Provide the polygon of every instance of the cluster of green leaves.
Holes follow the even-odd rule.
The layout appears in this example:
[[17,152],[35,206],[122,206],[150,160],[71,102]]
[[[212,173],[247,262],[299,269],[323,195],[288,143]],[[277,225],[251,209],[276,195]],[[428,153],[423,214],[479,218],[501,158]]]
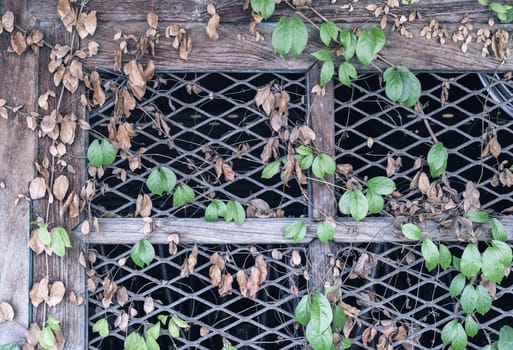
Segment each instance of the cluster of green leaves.
[[384,195],[389,195],[396,190],[396,186],[393,180],[383,176],[378,176],[372,178],[367,181],[367,189],[365,195],[362,190],[354,189],[345,191],[338,203],[338,205],[340,212],[346,215],[351,215],[354,220],[358,222],[367,216],[368,213],[375,214],[380,212],[384,207]]
[[54,332],[61,332],[60,321],[49,315],[47,319],[46,325],[41,331],[38,338],[38,343],[40,347],[44,350],[48,350],[52,348],[56,345],[56,338]]
[[394,102],[398,102],[403,104],[408,107],[413,107],[419,99],[421,92],[421,86],[419,80],[413,75],[409,69],[401,66],[394,66],[385,70],[383,77],[386,84],[385,92],[388,98]]
[[508,350],[513,349],[513,328],[510,326],[506,325],[501,327],[498,341],[496,343],[483,347],[482,350]]
[[[160,346],[157,341],[161,334],[161,325],[166,326],[170,336],[177,339],[180,335],[180,329],[190,328],[189,327],[188,323],[176,316],[164,315],[159,315],[158,317],[159,322],[155,324],[150,324],[149,326],[142,335],[135,331],[130,333],[125,340],[124,345],[124,350],[160,350]],[[93,326],[93,332],[99,333],[99,334],[103,339],[109,335],[109,325],[106,318],[102,318],[95,322]]]
[[503,23],[512,23],[513,21],[513,5],[509,4],[503,4],[495,2],[489,2],[489,0],[479,0],[479,3],[484,6],[488,6],[497,16]]
[[102,139],[100,142],[97,138],[88,146],[87,157],[90,164],[98,168],[112,165],[114,163],[116,156],[116,152],[112,145],[107,139]]
[[165,193],[171,194],[175,189],[173,196],[173,206],[180,206],[191,203],[195,200],[195,194],[192,188],[185,184],[180,184],[176,187],[177,179],[175,173],[170,169],[166,167],[157,167],[152,170],[146,181],[146,185],[152,193],[160,196]]
[[[343,328],[346,321],[346,316],[343,310],[339,304],[341,297],[341,291],[339,286],[330,287],[324,294],[317,292],[313,293],[313,297],[306,295],[300,300],[295,310],[295,316],[297,321],[302,325],[306,327],[306,339],[313,350],[321,350],[348,349],[351,345],[350,339],[345,338],[338,344],[334,344],[333,338],[333,334],[337,332],[340,333]],[[335,292],[336,298],[332,297]],[[327,295],[331,295],[329,300]]]
[[155,257],[155,250],[152,244],[148,240],[144,239],[141,239],[132,247],[130,256],[132,260],[137,266],[141,268],[151,263]]
[[214,222],[218,221],[220,217],[223,217],[227,223],[234,221],[238,225],[242,225],[246,218],[246,214],[244,209],[242,205],[237,201],[233,200],[229,200],[226,204],[222,201],[215,198],[207,207],[205,211],[205,220],[210,222]]
[[468,212],[466,216],[472,221],[479,224],[490,223],[492,231],[492,239],[482,254],[475,243],[468,243],[460,257],[453,256],[449,249],[441,243],[437,245],[431,240],[423,235],[420,229],[415,225],[409,223],[402,225],[402,232],[405,237],[414,240],[422,240],[421,251],[427,271],[431,271],[439,265],[444,270],[452,265],[458,273],[452,280],[449,287],[450,296],[454,298],[458,297],[461,307],[465,314],[465,322],[461,324],[457,318],[446,324],[442,330],[442,340],[445,345],[451,345],[453,350],[464,350],[468,342],[468,337],[473,337],[477,334],[479,329],[475,312],[483,316],[490,310],[492,303],[492,297],[487,289],[480,284],[476,284],[477,278],[481,273],[490,282],[501,283],[507,268],[513,260],[513,255],[510,246],[506,243],[507,235],[505,228],[501,222],[494,218],[490,219],[487,212],[475,210]]
[[32,223],[39,225],[37,232],[39,240],[45,245],[50,247],[57,256],[62,257],[65,255],[65,249],[72,247],[69,235],[65,228],[60,226],[55,228],[50,231],[48,230],[48,226],[43,222],[37,221]]
[[[332,157],[326,154],[322,153],[315,154],[311,147],[302,145],[296,148],[296,153],[294,156],[301,170],[307,170],[311,168],[312,173],[320,180],[324,180],[326,175],[333,175],[336,170],[336,164]],[[274,178],[281,170],[280,164],[286,165],[287,160],[285,157],[280,160],[269,163],[262,171],[261,178],[266,179]],[[282,179],[284,178],[282,170],[281,175]]]

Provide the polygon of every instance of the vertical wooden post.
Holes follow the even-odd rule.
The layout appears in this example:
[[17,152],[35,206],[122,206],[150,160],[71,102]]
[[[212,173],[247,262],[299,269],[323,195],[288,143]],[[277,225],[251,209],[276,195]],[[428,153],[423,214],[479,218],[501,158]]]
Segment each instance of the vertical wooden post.
[[[333,156],[335,152],[334,105],[334,94],[333,81],[325,86],[325,93],[323,97],[315,94],[311,94],[310,124],[316,135],[314,146],[317,151]],[[310,277],[311,288],[317,290],[322,290],[326,281],[331,283],[331,269],[329,265],[329,255],[333,250],[333,244],[324,244],[316,239],[309,245],[308,250],[310,265],[309,273]],[[313,207],[312,215],[314,219],[323,220],[329,217],[334,217],[336,213],[336,202],[333,183],[334,181],[334,176],[327,176],[322,183],[314,180],[312,184],[311,199]],[[319,83],[320,71],[320,65],[316,64],[309,72],[309,80],[311,86]]]
[[[34,312],[35,320],[40,323],[44,322],[48,314],[60,320],[66,342],[65,348],[71,350],[86,349],[85,343],[87,327],[85,312],[86,305],[78,306],[69,302],[68,294],[72,291],[78,295],[84,295],[85,289],[85,270],[79,263],[79,256],[84,247],[82,240],[72,236],[73,228],[78,225],[82,217],[78,217],[71,219],[66,215],[61,215],[62,202],[55,200],[50,206],[47,219],[47,210],[48,202],[45,198],[34,205],[35,215],[46,219],[50,223],[62,225],[70,234],[72,241],[72,249],[67,249],[65,257],[61,258],[54,255],[47,259],[43,254],[34,258],[33,281],[37,282],[44,277],[50,277],[50,283],[59,280],[63,282],[67,292],[64,301],[55,307],[47,309],[46,316],[41,305]],[[55,178],[61,174],[68,176],[70,186],[67,195],[73,191],[79,195],[84,182],[84,136],[82,130],[77,125],[75,139],[73,145],[67,145],[67,155],[62,158],[73,167],[74,172],[68,171],[66,167],[56,166]],[[48,70],[49,56],[49,49],[44,48],[40,55],[39,90],[41,94],[53,89],[56,93],[56,99],[50,99],[48,113],[57,106],[62,86],[56,88],[53,82],[53,78]],[[41,27],[46,39],[51,43],[70,44],[70,35],[60,23],[42,22]],[[59,111],[63,115],[73,112],[80,119],[84,118],[84,108],[79,104],[80,90],[73,95],[65,91],[62,98]],[[52,164],[52,156],[48,151],[53,142],[49,137],[44,137],[39,140],[38,146],[38,160],[40,164],[46,156]],[[79,43],[75,41],[75,49]],[[54,164],[58,160],[54,158]]]
[[[30,254],[28,246],[30,215],[30,202],[18,198],[18,194],[27,194],[28,186],[34,175],[33,164],[35,157],[35,134],[28,128],[24,117],[9,112],[8,120],[0,118],[0,157],[1,161],[0,172],[0,246],[2,250],[0,257],[0,302],[7,302],[13,307],[15,315],[14,320],[0,324],[0,344],[14,342],[23,343],[25,336],[25,332],[29,322],[29,300],[28,296],[30,268]],[[7,52],[11,35],[4,30],[0,40],[0,66],[2,70],[0,77],[0,99],[5,99],[10,107],[23,105],[22,112],[34,112],[37,98],[37,57],[30,50],[20,56]],[[27,25],[25,18],[26,1],[18,0],[0,1],[0,15],[9,10],[14,13],[16,23]]]

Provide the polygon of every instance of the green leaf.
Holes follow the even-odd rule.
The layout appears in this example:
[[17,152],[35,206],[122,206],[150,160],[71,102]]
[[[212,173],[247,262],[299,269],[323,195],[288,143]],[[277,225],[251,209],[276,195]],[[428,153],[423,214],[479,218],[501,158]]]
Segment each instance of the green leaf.
[[285,229],[284,233],[284,237],[292,239],[296,241],[301,241],[305,236],[307,232],[307,227],[304,221],[295,221],[287,226]]
[[467,344],[467,336],[463,327],[457,320],[453,320],[446,324],[442,330],[441,338],[444,344],[447,345],[451,344],[453,350],[464,350]]
[[333,336],[330,328],[320,331],[314,327],[311,323],[308,323],[306,330],[306,337],[310,345],[313,350],[328,350],[332,349],[333,341]]
[[225,220],[227,222],[231,222],[232,220],[239,226],[243,224],[245,220],[246,216],[244,208],[242,206],[238,201],[231,200],[227,203],[226,207]]
[[300,146],[296,148],[296,153],[299,154],[303,156],[313,155],[313,152],[311,148],[307,146]]
[[393,180],[383,176],[377,176],[368,180],[367,185],[368,189],[372,191],[377,194],[384,195],[389,195],[396,190],[396,186]]
[[513,349],[513,328],[507,325],[501,327],[500,331],[499,340],[497,344],[498,350],[509,350]]
[[133,246],[131,252],[131,256],[130,254],[132,260],[138,267],[142,268],[145,264],[148,265],[152,262],[155,256],[155,251],[153,246],[150,242],[145,239],[141,239]]
[[266,166],[262,171],[261,178],[265,179],[269,179],[273,177],[280,172],[280,162],[278,161],[274,161]]
[[411,107],[415,106],[420,97],[421,93],[421,84],[418,78],[407,68],[401,67],[401,75],[403,78],[403,94],[400,102],[406,106],[411,108]]
[[397,67],[388,67],[384,73],[383,78],[386,84],[385,91],[387,97],[394,102],[400,101],[403,91],[403,81],[400,73]]
[[333,312],[333,324],[335,328],[341,329],[344,327],[346,320],[346,316],[344,311],[340,305],[336,305]]
[[474,319],[472,315],[467,315],[465,321],[465,331],[468,337],[474,337],[478,332],[478,325],[476,321]]
[[369,189],[366,193],[365,197],[368,203],[368,209],[371,214],[376,214],[380,212],[384,207],[384,200],[382,196],[378,194],[375,193]]
[[330,21],[326,22],[323,22],[320,26],[320,37],[322,42],[328,47],[331,41],[332,40],[336,40],[338,36],[338,28],[336,24]]
[[484,316],[491,308],[492,302],[492,298],[487,289],[481,285],[476,286],[476,294],[477,298],[476,305],[476,311],[480,314]]
[[446,169],[447,165],[448,153],[442,142],[436,142],[430,149],[428,153],[427,160],[431,176],[435,178],[441,175]]
[[168,325],[168,331],[171,336],[171,337],[175,338],[179,338],[180,334],[180,330],[177,325],[173,322],[170,321]]
[[443,244],[439,244],[440,261],[439,262],[442,269],[445,270],[451,265],[452,259],[452,255],[448,247]]
[[295,309],[295,315],[297,322],[304,326],[306,326],[308,323],[310,319],[311,307],[311,303],[309,295],[304,295],[298,304]]
[[46,224],[44,223],[40,223],[39,225],[38,232],[37,230],[38,237],[41,242],[46,245],[50,245],[51,243],[51,237]]
[[158,315],[157,318],[163,326],[167,323],[169,316],[167,315]]
[[313,162],[312,167],[312,171],[316,177],[322,180],[326,174],[331,175],[335,174],[336,167],[336,163],[329,155],[321,153],[316,156]]
[[453,256],[453,265],[456,271],[461,272],[461,259],[455,256]]
[[352,345],[352,343],[350,339],[346,338],[345,337],[342,341],[343,350],[344,349],[349,349]]
[[90,144],[88,148],[87,157],[89,161],[92,165],[96,167],[109,166],[115,161],[116,153],[113,147],[108,140],[102,139],[101,141],[95,140]]
[[146,185],[151,192],[158,195],[161,195],[165,192],[171,193],[175,186],[177,181],[176,176],[172,170],[168,168],[164,167],[160,167],[152,170],[152,171],[146,181]]
[[470,278],[478,274],[481,268],[481,256],[478,249],[476,245],[472,244],[468,244],[465,249],[463,253],[461,258],[460,265],[461,271],[465,277]]
[[38,340],[40,347],[44,349],[44,350],[48,350],[54,346],[56,341],[55,336],[52,330],[49,326],[45,326],[42,330],[39,335]]
[[367,215],[368,209],[368,204],[367,200],[363,194],[360,190],[347,190],[344,194],[339,201],[339,210],[344,214],[351,214],[352,218],[356,221],[360,221]]
[[71,244],[69,236],[66,230],[62,227],[58,227],[52,230],[50,246],[52,250],[57,256],[62,257],[65,255],[65,247],[71,248]]
[[491,219],[492,236],[494,240],[502,241],[505,242],[507,241],[508,237],[506,230],[504,226],[498,219],[494,218]]
[[346,61],[348,61],[355,55],[357,43],[357,39],[355,35],[352,31],[350,31],[347,29],[343,29],[340,33],[340,42],[342,43],[344,50],[344,57]]
[[55,332],[57,331],[61,331],[60,323],[61,322],[52,316],[50,314],[47,319],[47,323],[50,328]]
[[330,60],[323,63],[320,74],[320,84],[323,86],[329,83],[331,80],[333,76],[335,71],[334,69],[334,65],[333,61]]
[[265,19],[269,18],[274,12],[275,8],[275,1],[273,0],[251,0],[251,6],[253,11]]
[[507,9],[504,6],[504,5],[494,2],[493,2],[489,4],[489,6],[492,10],[498,14],[504,13],[503,14],[507,13]]
[[108,322],[106,318],[103,318],[96,321],[93,326],[93,332],[97,332],[103,338],[107,337],[109,334],[109,326]]
[[460,273],[458,273],[452,280],[449,287],[450,295],[453,299],[454,298],[461,294],[466,284],[466,279],[464,275]]
[[386,38],[384,33],[382,29],[379,27],[377,27],[376,26],[371,28],[371,33],[373,37],[374,43],[374,48],[373,50],[375,55],[380,51],[382,50],[386,42]]
[[410,223],[406,223],[401,226],[401,230],[404,236],[409,239],[414,240],[420,240],[423,236],[423,235],[420,229],[415,225]]
[[298,55],[305,49],[308,38],[308,31],[303,21],[298,15],[294,15],[290,20],[286,17],[282,16],[272,34],[272,45],[275,51],[282,57],[290,53],[294,56]]
[[325,49],[321,49],[311,54],[318,60],[323,62],[332,61],[332,54],[330,50]]
[[475,289],[473,285],[467,285],[464,289],[461,296],[460,301],[462,309],[464,310],[466,314],[471,314],[476,309],[477,301],[477,294]]
[[375,44],[373,36],[369,30],[366,29],[362,30],[358,39],[357,38],[356,50],[356,54],[358,58],[361,63],[368,67],[374,58],[375,51],[374,53]]
[[487,6],[488,4],[488,0],[479,0],[479,3],[484,6]]
[[213,222],[218,221],[219,217],[224,217],[226,212],[226,205],[221,200],[215,199],[207,206],[207,207],[205,211],[205,220],[208,221]]
[[171,319],[171,321],[175,323],[178,326],[176,327],[182,328],[184,329],[189,328],[189,324],[184,320],[180,318],[177,316],[172,316]]
[[491,241],[492,246],[498,249],[500,253],[500,263],[505,266],[503,267],[508,267],[511,263],[513,258],[512,254],[512,250],[510,246],[506,243],[502,241],[496,240],[492,240],[492,243]]
[[145,336],[156,340],[160,335],[160,323],[156,323],[145,332]]
[[485,211],[475,210],[471,210],[465,214],[466,217],[472,221],[476,223],[484,223],[488,222],[489,218],[489,216],[487,212]]
[[185,184],[180,184],[176,189],[173,195],[173,205],[176,206],[182,206],[187,203],[191,203],[194,202],[195,196],[193,189],[189,186]]
[[430,272],[437,266],[440,258],[438,247],[427,237],[423,239],[421,247],[421,252],[423,257],[424,257],[426,269]]
[[300,16],[294,15],[289,23],[291,34],[291,44],[290,53],[294,56],[298,56],[306,47],[308,39],[308,32],[306,27],[303,21]]
[[160,350],[160,347],[156,340],[156,339],[147,336],[145,337],[145,341],[146,349],[149,350]]
[[222,350],[237,350],[236,347],[234,347],[231,343],[227,342],[226,342],[221,349]]
[[321,332],[331,327],[331,323],[333,319],[333,316],[330,303],[325,295],[319,292],[315,292],[313,296],[313,301],[311,305],[311,317],[309,322],[313,327]]
[[357,79],[358,77],[356,69],[353,65],[347,62],[340,63],[338,76],[341,83],[349,87],[351,86],[351,80],[353,79]]
[[297,155],[297,156],[299,159],[299,165],[302,170],[305,170],[311,167],[313,163],[314,157],[311,153],[310,155],[303,156],[301,155]]
[[22,349],[19,344],[15,343],[7,343],[9,344],[4,344],[0,346],[0,350],[20,350]]
[[505,266],[501,262],[502,256],[500,250],[493,246],[489,246],[484,252],[482,258],[482,264],[481,268],[482,272],[488,280],[493,282],[500,283],[504,276],[504,270]]
[[318,224],[317,231],[317,235],[319,239],[322,243],[326,243],[334,238],[335,232],[335,228],[333,224],[327,221],[323,221]]
[[125,340],[124,345],[124,349],[127,350],[148,350],[144,339],[141,335],[136,332],[133,332],[129,334]]

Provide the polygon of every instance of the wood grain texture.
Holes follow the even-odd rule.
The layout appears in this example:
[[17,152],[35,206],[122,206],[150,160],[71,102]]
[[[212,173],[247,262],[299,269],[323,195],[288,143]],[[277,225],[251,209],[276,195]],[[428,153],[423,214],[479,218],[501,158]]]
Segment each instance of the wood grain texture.
[[[86,236],[82,235],[77,227],[74,232],[75,237],[87,244],[133,244],[143,237],[156,244],[166,244],[169,234],[175,233],[179,234],[181,242],[189,244],[217,244],[229,242],[235,244],[252,244],[265,243],[274,244],[291,243],[292,241],[283,237],[283,231],[286,226],[299,219],[281,219],[277,220],[265,219],[247,219],[243,225],[239,226],[233,223],[218,222],[214,223],[207,222],[202,219],[155,219],[155,230],[149,235],[144,235],[141,230],[145,222],[141,219],[131,218],[121,219],[99,219],[100,232],[92,232]],[[402,235],[399,230],[393,228],[392,219],[388,218],[367,218],[357,223],[349,218],[338,218],[336,229],[335,242],[342,243],[366,243],[409,242]],[[456,241],[461,240],[448,230],[442,230],[433,222],[423,223],[420,227],[425,235],[436,241]],[[308,228],[306,236],[300,243],[308,243],[316,238],[317,222],[305,219]],[[513,241],[513,216],[504,216],[500,219],[506,228],[509,241]],[[485,224],[478,239],[485,240],[490,238],[490,228]],[[464,238],[464,232],[460,236]]]
[[[226,24],[219,27],[220,40],[214,41],[208,38],[203,24],[191,23],[184,25],[191,37],[192,49],[188,61],[181,60],[176,50],[171,47],[171,40],[162,37],[153,59],[157,70],[190,71],[207,70],[250,71],[288,70],[305,71],[316,62],[311,54],[322,47],[315,31],[309,25],[310,37],[309,44],[305,51],[296,58],[288,57],[282,58],[274,53],[271,44],[272,25],[261,26],[260,30],[266,40],[262,43],[257,43],[254,37],[247,32],[247,25]],[[470,43],[467,53],[461,52],[461,43],[457,44],[449,40],[442,46],[435,40],[429,40],[422,38],[417,34],[415,39],[408,39],[395,32],[387,31],[387,43],[380,54],[393,64],[399,64],[414,70],[434,70],[439,71],[456,70],[513,71],[513,58],[501,65],[494,57],[481,58],[481,45],[474,42]],[[100,24],[92,39],[100,44],[99,54],[86,60],[86,64],[93,68],[113,69],[115,49],[119,47],[119,42],[113,40],[114,34],[120,30],[129,34],[143,35],[148,27],[145,23],[108,22]],[[237,35],[244,32],[246,40],[238,40]],[[128,54],[123,60],[133,59]],[[368,69],[362,66],[356,66],[360,70]],[[386,68],[384,64],[376,62],[382,68]],[[82,45],[86,46],[88,41],[84,40]],[[148,61],[146,57],[142,62]]]
[[[64,302],[48,310],[49,314],[60,320],[66,342],[66,349],[84,350],[87,328],[85,313],[85,305],[79,306],[70,303],[66,298],[71,291],[83,296],[85,291],[85,271],[78,261],[80,251],[84,249],[81,240],[72,240],[73,249],[67,249],[65,257],[61,259],[55,255],[46,259],[44,254],[34,257],[34,264],[33,281],[36,282],[48,275],[51,282],[59,280],[63,282],[67,292]],[[80,194],[80,189],[84,182],[84,134],[77,126],[75,142],[71,146],[67,145],[67,154],[64,158],[74,169],[74,174],[67,171],[61,166],[56,166],[57,171],[54,178],[64,173],[69,178],[70,188],[67,193],[74,191]],[[69,233],[82,220],[81,216],[70,220],[68,216],[61,217],[60,212],[63,202],[55,200],[50,206],[48,219],[46,215],[48,200],[40,200],[34,204],[34,214],[46,219],[50,223],[60,223]],[[39,90],[41,94],[50,89],[55,90],[58,98],[62,88],[55,88],[52,78],[47,68],[49,60],[49,49],[43,49],[40,55]],[[60,25],[53,23],[43,23],[42,28],[46,41],[63,44],[70,42],[70,34]],[[84,118],[83,108],[79,103],[80,90],[72,97],[67,91],[63,95],[60,111],[62,115],[72,112],[79,118]],[[49,148],[53,141],[47,137],[39,139],[38,150],[38,159],[40,163],[45,156],[52,162],[52,157],[49,152]],[[45,319],[41,304],[34,312],[35,321],[41,322]],[[50,98],[49,112],[55,107],[58,99]]]
[[[5,185],[4,189],[0,188],[0,246],[2,250],[0,257],[0,302],[7,302],[13,306],[15,314],[14,322],[7,322],[0,324],[0,344],[12,342],[23,342],[29,321],[29,302],[28,293],[29,287],[30,253],[28,247],[28,241],[30,217],[30,203],[22,200],[15,204],[18,194],[27,194],[28,186],[34,175],[33,164],[35,157],[35,134],[28,129],[24,117],[16,117],[11,114],[8,120],[0,119],[0,158],[2,163],[0,167],[0,181]],[[5,99],[8,105],[13,106],[23,105],[23,111],[31,112],[35,110],[37,79],[37,58],[32,52],[27,52],[20,56],[7,52],[10,36],[5,33],[0,36],[0,66],[2,70],[0,77],[0,98]],[[27,24],[24,18],[26,2],[18,0],[0,1],[0,14],[9,9],[16,14],[16,21]]]
[[[173,22],[196,22],[201,21],[206,22],[210,17],[205,9],[208,3],[215,4],[217,12],[221,18],[221,23],[229,23],[238,22],[249,23],[251,19],[251,10],[242,11],[243,0],[122,0],[116,1],[115,6],[110,2],[102,0],[90,0],[87,5],[86,10],[97,10],[99,21],[145,21],[147,12],[154,11],[159,15],[160,19]],[[471,20],[486,22],[489,15],[487,9],[474,0],[422,0],[414,6],[402,6],[391,11],[395,15],[407,14],[415,7],[426,19],[436,18],[440,21],[452,23],[460,21],[467,14]],[[374,17],[370,11],[366,9],[366,5],[373,4],[380,5],[381,1],[371,0],[362,0],[352,4],[354,11],[350,12],[342,7],[346,2],[339,1],[332,4],[331,1],[323,1],[313,0],[313,6],[320,14],[330,20],[335,20],[341,23],[348,23],[369,22],[378,23],[379,19]],[[45,0],[29,0],[29,8],[33,15],[41,19],[55,19],[56,2]],[[290,15],[294,12],[283,2],[276,7],[275,14],[268,20],[277,21],[281,15]],[[319,18],[306,9],[304,13],[319,23]]]

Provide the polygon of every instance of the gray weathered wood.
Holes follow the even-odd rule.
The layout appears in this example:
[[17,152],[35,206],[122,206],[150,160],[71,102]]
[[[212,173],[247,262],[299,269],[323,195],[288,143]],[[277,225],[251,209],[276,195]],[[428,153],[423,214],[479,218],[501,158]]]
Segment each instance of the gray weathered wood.
[[[85,296],[85,270],[79,263],[79,254],[84,248],[81,240],[72,240],[73,249],[67,249],[64,259],[54,256],[47,258],[42,254],[34,258],[33,282],[37,282],[42,278],[48,276],[51,282],[59,280],[63,282],[67,291],[66,297],[72,291],[78,295]],[[60,320],[66,342],[66,349],[81,350],[86,348],[85,343],[87,328],[85,312],[85,305],[77,306],[66,299],[56,307],[48,309],[48,313]],[[72,191],[79,193],[84,181],[84,132],[77,126],[74,144],[67,146],[68,155],[65,159],[74,169],[74,174],[61,167],[56,167],[55,179],[61,172],[68,177],[70,185],[68,195]],[[70,220],[68,215],[60,216],[60,210],[63,203],[56,200],[50,206],[48,219],[46,215],[48,200],[41,200],[34,204],[34,214],[46,219],[50,223],[58,223],[71,232],[73,227],[81,221],[81,216]],[[55,90],[58,97],[62,88],[55,88],[52,78],[47,68],[49,60],[49,50],[45,48],[40,55],[39,90],[41,94],[50,89]],[[45,39],[52,43],[69,44],[71,35],[58,23],[42,23],[42,29],[45,35]],[[79,103],[80,89],[73,97],[65,91],[59,109],[62,115],[72,112],[79,118],[84,118],[83,108]],[[38,140],[38,158],[40,163],[45,156],[52,162],[52,157],[49,152],[49,148],[53,141],[47,137]],[[34,311],[35,319],[39,322],[43,322],[45,318],[44,310],[41,305]],[[49,110],[55,109],[58,98],[49,100],[50,105]]]
[[[216,9],[221,18],[221,23],[238,22],[248,24],[251,20],[251,10],[242,11],[242,0],[160,0],[156,1],[138,0],[117,0],[114,7],[110,1],[96,0],[89,0],[85,10],[97,10],[99,21],[146,21],[146,14],[150,11],[154,11],[159,15],[161,20],[176,22],[190,22],[201,21],[206,22],[210,17],[206,10],[207,3],[212,3],[216,5]],[[415,7],[425,19],[435,18],[442,22],[458,22],[466,15],[474,21],[486,22],[490,12],[475,0],[421,0],[414,6],[403,6],[390,11],[396,15],[407,14]],[[366,6],[370,4],[381,5],[382,1],[370,0],[361,0],[352,4],[354,10],[350,13],[341,7],[347,2],[338,1],[332,4],[331,1],[321,1],[313,0],[313,7],[326,18],[344,23],[372,22],[378,23],[380,18],[375,18]],[[29,8],[33,15],[43,19],[50,19],[55,18],[56,2],[45,0],[29,0]],[[269,20],[276,21],[283,15],[291,15],[293,11],[282,0],[282,4],[277,6],[275,13]],[[309,11],[304,11],[309,17],[318,22],[319,18]]]
[[[279,244],[289,244],[294,242],[282,236],[285,226],[299,219],[281,219],[277,220],[265,219],[247,219],[243,225],[239,226],[233,223],[228,224],[222,221],[214,223],[199,219],[154,219],[154,231],[147,236],[141,232],[144,222],[141,218],[119,218],[115,219],[99,219],[100,232],[92,232],[86,236],[82,235],[78,227],[74,231],[74,235],[86,244],[133,244],[143,237],[156,244],[166,244],[169,234],[176,233],[180,236],[180,240],[185,243],[212,244],[217,244],[229,242],[235,244],[256,244],[260,243]],[[394,242],[399,243],[410,242],[402,236],[399,230],[393,228],[392,219],[388,218],[367,218],[357,223],[349,218],[341,218],[337,221],[335,242],[342,243],[367,243],[372,242],[381,243]],[[461,240],[448,230],[442,229],[432,221],[419,225],[425,235],[436,241],[456,241]],[[316,238],[317,221],[304,220],[307,224],[308,229],[306,237],[299,243],[307,243]],[[509,241],[513,241],[513,216],[504,216],[500,219],[506,228]],[[485,225],[479,238],[485,240],[490,238],[490,229]]]
[[[180,59],[177,50],[171,47],[171,40],[162,37],[153,59],[157,70],[191,71],[204,70],[253,71],[285,70],[306,71],[315,61],[311,53],[321,48],[321,43],[315,30],[309,25],[310,37],[309,44],[304,53],[295,58],[290,57],[282,58],[274,53],[271,44],[272,25],[263,25],[260,29],[266,40],[262,43],[256,43],[254,38],[247,31],[247,25],[227,24],[220,26],[219,31],[220,39],[216,42],[207,37],[203,23],[184,24],[191,36],[192,46],[188,61]],[[413,70],[467,70],[506,71],[513,70],[513,59],[509,59],[505,64],[501,64],[492,57],[481,58],[481,46],[475,42],[469,43],[467,53],[462,52],[461,45],[448,40],[445,45],[441,45],[435,40],[429,40],[419,37],[408,39],[395,32],[387,31],[387,43],[381,53],[390,63],[403,65]],[[87,59],[86,64],[91,67],[113,69],[115,49],[119,47],[119,42],[113,40],[114,33],[121,30],[130,34],[144,35],[148,24],[133,22],[128,26],[126,22],[109,22],[100,24],[93,39],[100,44],[99,54]],[[237,35],[244,32],[246,40],[238,40]],[[127,54],[125,60],[134,58]],[[381,68],[387,67],[378,61]],[[367,69],[362,66],[358,66],[359,69]],[[148,61],[145,57],[142,62]]]
[[[28,241],[30,218],[30,203],[22,200],[15,204],[18,194],[27,194],[28,186],[34,175],[33,164],[35,157],[35,134],[28,129],[24,117],[20,116],[16,117],[11,113],[8,120],[0,119],[0,158],[2,163],[0,167],[0,181],[3,185],[0,189],[0,246],[2,250],[0,257],[0,302],[7,302],[13,306],[15,314],[15,320],[0,324],[0,344],[12,342],[23,342],[29,321],[29,302],[28,293],[29,287],[30,253],[28,249]],[[8,105],[13,106],[23,105],[23,111],[30,112],[35,110],[37,78],[37,58],[32,52],[27,52],[20,57],[13,53],[8,53],[9,35],[5,31],[0,37],[0,66],[2,70],[0,77],[0,99],[5,99]],[[18,0],[0,1],[0,14],[8,10],[14,11],[17,23],[29,24],[24,20],[26,2]]]

